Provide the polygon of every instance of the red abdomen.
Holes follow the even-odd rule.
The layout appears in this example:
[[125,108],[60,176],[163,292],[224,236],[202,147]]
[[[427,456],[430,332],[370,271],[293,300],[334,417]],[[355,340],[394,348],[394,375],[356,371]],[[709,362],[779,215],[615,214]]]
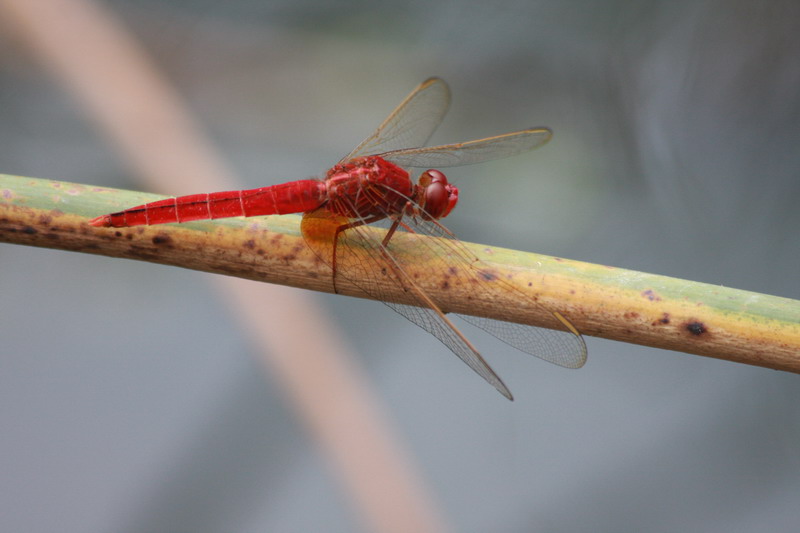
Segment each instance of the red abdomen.
[[228,217],[299,213],[313,210],[322,205],[327,199],[325,183],[318,180],[300,180],[294,182],[248,190],[232,191],[191,195],[157,201],[127,209],[123,211],[98,217],[89,222],[93,226],[121,227],[224,218]]

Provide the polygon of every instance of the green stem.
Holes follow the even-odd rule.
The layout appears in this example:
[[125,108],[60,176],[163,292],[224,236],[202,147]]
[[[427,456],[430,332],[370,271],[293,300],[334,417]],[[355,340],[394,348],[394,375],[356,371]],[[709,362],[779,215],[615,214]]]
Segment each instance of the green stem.
[[[534,300],[565,315],[584,334],[800,373],[800,301],[627,270],[475,244],[465,243],[495,274],[530,294]],[[0,241],[140,260],[332,293],[331,270],[309,250],[299,230],[300,216],[289,215],[121,228],[95,228],[86,223],[92,217],[158,199],[163,196],[30,178],[0,175]],[[412,276],[422,277],[425,290],[444,310],[542,326],[550,320],[538,305],[528,305],[513,291],[494,290],[492,297],[477,302],[469,296],[469,286],[435,278],[443,273],[424,264],[415,264]],[[393,253],[414,257],[414,240],[421,236],[399,235],[392,239]],[[338,293],[366,298],[359,289],[343,280],[337,280]],[[403,290],[388,284],[385,298],[404,302]]]

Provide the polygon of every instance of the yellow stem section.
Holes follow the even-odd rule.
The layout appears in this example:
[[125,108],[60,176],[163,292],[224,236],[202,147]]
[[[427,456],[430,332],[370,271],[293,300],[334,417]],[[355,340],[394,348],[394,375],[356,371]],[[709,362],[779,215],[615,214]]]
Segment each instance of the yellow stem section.
[[[414,266],[410,274],[443,310],[541,326],[553,323],[545,308],[565,316],[582,334],[668,349],[800,373],[800,301],[639,272],[470,243],[464,245],[484,263],[487,285],[500,278],[506,282],[478,301],[471,297],[471,284],[422,262],[414,262],[415,239],[430,238],[407,234],[394,236],[391,242],[393,252]],[[289,215],[125,228],[94,228],[87,223],[92,217],[159,199],[163,196],[30,178],[0,175],[0,241],[148,261],[332,293],[331,269],[310,251],[299,231],[300,216]],[[360,297],[368,297],[354,285],[338,278],[338,293]],[[387,298],[402,303],[406,297],[401,288],[388,282],[383,292]],[[522,299],[516,290],[506,290],[509,282],[531,297]]]

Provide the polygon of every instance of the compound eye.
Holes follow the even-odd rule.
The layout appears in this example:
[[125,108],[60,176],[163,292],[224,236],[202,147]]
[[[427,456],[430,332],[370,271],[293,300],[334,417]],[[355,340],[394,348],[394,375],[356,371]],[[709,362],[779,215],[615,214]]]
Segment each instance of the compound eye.
[[441,171],[433,169],[429,169],[423,173],[421,177],[421,181],[426,177],[429,181],[429,183],[440,183],[444,185],[448,185],[448,181],[445,175]]
[[437,219],[441,217],[441,213],[445,210],[448,202],[448,194],[445,186],[439,183],[431,183],[425,190],[425,210],[430,216]]
[[424,172],[420,177],[419,182],[424,191],[422,197],[423,200],[422,205],[426,214],[425,218],[438,219],[447,216],[456,204],[458,196],[458,190],[448,183],[447,179],[443,173],[437,170],[432,169]]

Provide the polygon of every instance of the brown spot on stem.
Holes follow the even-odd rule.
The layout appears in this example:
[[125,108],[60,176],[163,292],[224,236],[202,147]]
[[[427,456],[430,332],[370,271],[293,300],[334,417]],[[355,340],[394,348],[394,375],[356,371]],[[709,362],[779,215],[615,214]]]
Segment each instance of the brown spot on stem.
[[670,315],[671,314],[664,312],[661,317],[652,323],[652,325],[656,326],[657,325],[667,325],[671,322]]
[[657,295],[658,294],[653,291],[654,290],[648,289],[641,293],[643,297],[644,297],[651,301],[661,301],[661,297]]
[[707,328],[703,322],[699,321],[688,321],[684,326],[687,331],[691,334],[695,336],[700,336],[708,332]]
[[253,249],[255,248],[255,241],[254,239],[250,239],[246,241],[243,244],[244,247],[252,250]]
[[484,280],[489,282],[494,281],[498,279],[498,277],[495,273],[488,271],[484,270],[480,270],[479,273],[480,277]]
[[164,233],[160,233],[155,236],[152,239],[153,244],[160,245],[167,245],[172,243],[172,238],[168,235]]

